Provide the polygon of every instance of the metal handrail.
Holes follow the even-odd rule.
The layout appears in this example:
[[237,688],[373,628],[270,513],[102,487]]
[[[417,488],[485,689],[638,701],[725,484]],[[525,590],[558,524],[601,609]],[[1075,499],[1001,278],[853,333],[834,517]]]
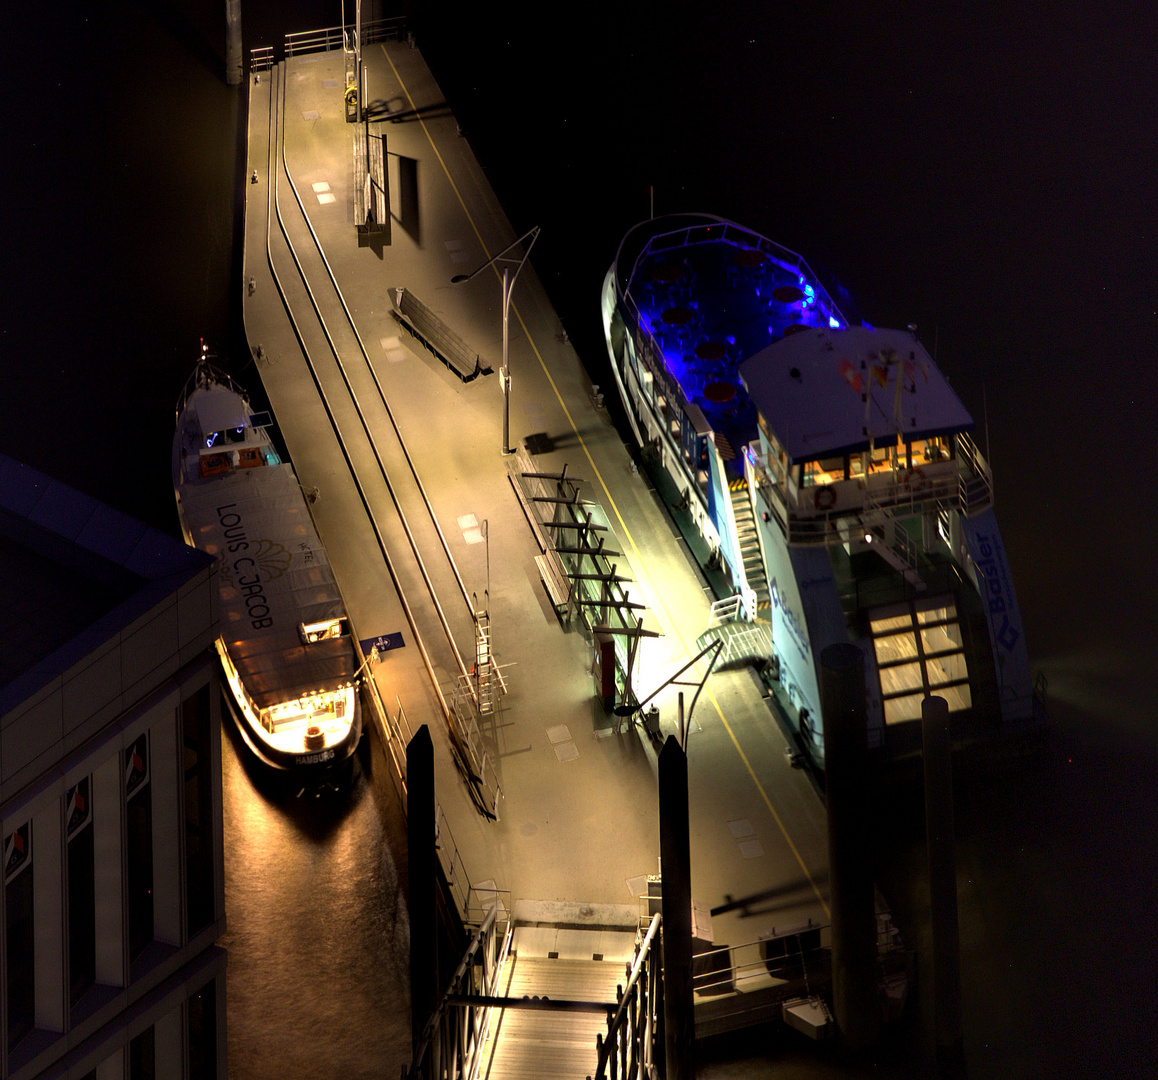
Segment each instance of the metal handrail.
[[710,957],[717,960],[726,957],[726,962],[703,966],[703,970],[693,975],[693,992],[704,993],[740,987],[746,981],[770,979],[782,985],[794,980],[774,973],[774,968],[799,962],[806,970],[808,960],[821,956],[827,947],[823,944],[806,949],[798,946],[796,951],[781,958],[767,958],[762,951],[770,940],[788,939],[809,931],[825,931],[830,924],[810,921],[806,924],[771,937],[699,954],[693,959],[703,961]]
[[837,317],[842,324],[847,325],[847,321],[819,282],[817,276],[802,257],[786,248],[756,233],[721,219],[713,219],[701,223],[693,224],[651,237],[634,261],[631,272],[626,279],[623,291],[625,296],[629,293],[637,271],[645,257],[658,251],[666,251],[703,244],[725,242],[734,246],[759,250],[783,268],[806,276],[813,285],[817,308],[826,318]]
[[274,64],[273,47],[268,45],[255,47],[250,50],[250,73],[270,70]]
[[[499,908],[496,898],[468,946],[437,1006],[425,1025],[409,1067],[402,1067],[402,1080],[418,1080],[429,1073],[430,1055],[440,1056],[439,1051],[448,1049],[457,1058],[452,1067],[433,1065],[440,1076],[469,1077],[475,1075],[489,1022],[490,1006],[472,1006],[465,1009],[453,999],[472,994],[475,989],[475,956],[482,950],[483,985],[488,997],[496,986],[502,966],[495,963],[494,934]],[[503,949],[504,957],[509,947],[510,926],[508,922]],[[454,1027],[449,1038],[444,1030],[448,1022]]]
[[[614,1015],[609,1017],[607,1037],[597,1036],[598,1055],[595,1080],[608,1080],[607,1068],[610,1063],[612,1080],[652,1076],[652,1056],[653,1016],[657,1009],[656,996],[662,996],[662,977],[652,960],[651,949],[661,924],[661,913],[655,913],[652,918],[646,934],[638,945],[625,989],[616,989],[619,1003]],[[635,1006],[638,1000],[647,1013],[642,1030],[638,1027]],[[631,1029],[631,1055],[627,1053],[627,1038],[629,1025]],[[648,975],[648,982],[640,982],[643,975]],[[659,995],[654,992],[660,987]]]
[[[329,51],[343,46],[349,28],[341,26],[286,34],[285,39],[286,57],[321,51]],[[361,32],[363,44],[370,44],[384,40],[399,39],[406,30],[406,16],[395,16],[362,23]]]

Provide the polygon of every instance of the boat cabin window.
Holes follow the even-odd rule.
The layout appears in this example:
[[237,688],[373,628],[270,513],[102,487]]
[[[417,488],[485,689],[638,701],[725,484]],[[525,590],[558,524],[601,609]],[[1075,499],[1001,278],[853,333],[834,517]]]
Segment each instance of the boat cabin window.
[[845,467],[846,459],[842,456],[804,462],[803,482],[804,486],[834,483],[845,479]]
[[905,468],[904,446],[899,444],[899,440],[893,443],[877,443],[871,451],[867,451],[862,457],[870,475],[893,471],[897,468]]
[[208,433],[205,437],[205,449],[224,445],[245,442],[246,438],[246,426],[241,426]]
[[950,439],[946,436],[939,436],[926,439],[912,441],[910,447],[912,467],[917,467],[929,463],[946,460],[951,456]]
[[307,624],[299,624],[299,630],[302,643],[307,645],[328,639],[341,637],[347,633],[344,618],[338,618]]
[[971,707],[971,692],[963,638],[953,597],[939,597],[919,600],[876,610],[870,614],[870,628],[877,664],[885,722],[889,724],[921,719],[921,702],[928,695],[935,694],[946,699],[951,713]]

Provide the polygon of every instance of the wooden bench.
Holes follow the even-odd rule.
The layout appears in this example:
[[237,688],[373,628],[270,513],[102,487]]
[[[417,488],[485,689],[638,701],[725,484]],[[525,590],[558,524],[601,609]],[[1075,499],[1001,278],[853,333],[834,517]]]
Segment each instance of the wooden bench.
[[354,125],[353,135],[354,176],[353,181],[353,217],[356,228],[361,231],[367,230],[370,213],[370,183],[367,150],[367,130],[365,125]]
[[545,553],[534,558],[541,578],[559,616],[569,616],[571,589],[571,583],[564,571],[561,563],[556,554],[549,550]]
[[355,225],[360,232],[377,232],[382,230],[388,219],[387,199],[388,195],[384,159],[384,136],[377,130],[381,125],[360,124],[354,128],[353,139],[354,172],[353,185],[353,216]]
[[392,315],[403,326],[455,375],[464,383],[472,381],[480,375],[490,374],[492,369],[483,365],[479,355],[471,351],[468,345],[428,307],[416,298],[409,289],[399,287],[386,290],[392,304]]

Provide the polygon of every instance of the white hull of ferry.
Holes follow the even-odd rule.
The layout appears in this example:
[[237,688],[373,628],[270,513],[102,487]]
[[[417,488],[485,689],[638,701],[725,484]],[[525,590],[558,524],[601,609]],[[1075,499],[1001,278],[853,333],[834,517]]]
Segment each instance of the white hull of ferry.
[[242,391],[209,365],[204,355],[179,406],[173,449],[173,479],[179,517],[186,542],[221,559],[217,577],[221,634],[216,643],[229,689],[228,703],[244,741],[259,760],[278,772],[293,773],[305,782],[327,778],[350,759],[361,736],[361,711],[357,684],[358,663],[341,598],[293,468],[281,461],[263,425],[269,418],[253,415]]

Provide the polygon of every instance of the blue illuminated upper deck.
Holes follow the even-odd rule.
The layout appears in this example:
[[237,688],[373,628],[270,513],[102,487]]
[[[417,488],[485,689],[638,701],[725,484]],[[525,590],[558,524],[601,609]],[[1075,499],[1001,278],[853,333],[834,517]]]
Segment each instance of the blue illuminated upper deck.
[[758,415],[738,372],[741,363],[773,343],[810,328],[844,328],[846,321],[802,257],[745,228],[709,215],[684,215],[640,224],[623,239],[615,264],[616,283],[624,313],[635,318],[637,332],[654,342],[652,361],[659,356],[686,413],[703,415],[704,425],[737,450],[756,437]]

